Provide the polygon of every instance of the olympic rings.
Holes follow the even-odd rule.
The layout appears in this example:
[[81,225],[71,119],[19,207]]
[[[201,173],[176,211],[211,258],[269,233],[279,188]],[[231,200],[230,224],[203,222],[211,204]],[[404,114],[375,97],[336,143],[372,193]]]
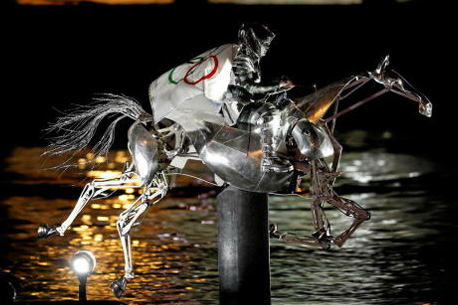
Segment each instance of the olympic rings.
[[[216,56],[212,55],[210,55],[198,63],[197,63],[191,67],[185,75],[184,79],[183,79],[185,83],[190,85],[194,85],[204,80],[205,79],[211,78],[216,72],[218,68],[218,60]],[[197,80],[196,81],[192,81],[188,80],[188,76],[190,76],[194,71],[194,69],[210,58],[214,60],[214,66],[212,70],[209,74],[203,76]]]
[[[199,60],[199,61],[189,68],[184,77],[178,81],[173,79],[173,75],[175,71],[176,68],[173,68],[168,75],[168,81],[173,84],[177,85],[180,81],[184,81],[187,84],[191,85],[195,85],[206,79],[211,78],[217,71],[219,63],[217,57],[213,55],[210,55],[204,58],[200,57],[198,57],[194,58],[193,61],[197,59]],[[191,81],[188,77],[192,75],[196,70],[196,68],[206,61],[211,58],[213,60],[214,64],[212,71],[206,75],[203,75],[202,77],[195,81]]]

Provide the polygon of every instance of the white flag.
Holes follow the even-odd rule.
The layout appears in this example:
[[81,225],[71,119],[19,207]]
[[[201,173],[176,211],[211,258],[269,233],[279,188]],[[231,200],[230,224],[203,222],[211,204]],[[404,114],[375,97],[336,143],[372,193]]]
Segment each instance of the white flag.
[[170,119],[182,125],[185,130],[192,130],[199,128],[201,121],[207,121],[222,124],[223,119],[220,113],[224,95],[227,90],[231,77],[232,63],[237,51],[237,45],[233,44],[228,44],[210,50],[194,58],[189,62],[172,69],[162,75],[151,84],[149,91],[150,101],[153,112],[154,119],[156,123],[165,118]]

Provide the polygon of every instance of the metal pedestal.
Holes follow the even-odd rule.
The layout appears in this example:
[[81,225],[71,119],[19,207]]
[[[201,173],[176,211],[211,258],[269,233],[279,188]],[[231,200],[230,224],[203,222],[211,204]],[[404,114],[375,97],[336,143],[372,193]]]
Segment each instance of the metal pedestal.
[[218,195],[218,216],[219,222],[218,251],[218,259],[220,283],[220,305],[243,305],[247,304],[266,305],[271,305],[270,284],[270,251],[268,225],[268,198],[267,194],[247,192],[229,186]]

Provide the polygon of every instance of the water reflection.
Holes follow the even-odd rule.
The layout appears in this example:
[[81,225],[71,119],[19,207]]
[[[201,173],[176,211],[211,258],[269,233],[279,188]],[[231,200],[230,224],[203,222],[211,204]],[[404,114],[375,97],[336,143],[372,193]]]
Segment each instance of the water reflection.
[[[425,179],[436,180],[433,164],[421,158],[374,151],[362,153],[347,153],[342,160],[342,169],[345,173],[339,180],[338,191],[371,211],[373,217],[360,228],[343,248],[329,251],[313,250],[271,241],[271,260],[273,304],[433,304],[453,304],[457,299],[452,287],[456,287],[456,265],[450,264],[453,245],[448,244],[457,227],[451,212],[458,210],[447,201],[451,196],[441,192],[439,196],[425,187]],[[17,148],[9,159],[5,181],[6,190],[0,206],[3,212],[1,242],[0,271],[13,273],[23,284],[22,299],[76,299],[78,286],[68,262],[77,250],[85,249],[93,252],[98,260],[96,272],[89,280],[88,299],[114,299],[107,285],[123,272],[123,258],[115,224],[117,217],[136,197],[136,190],[130,188],[108,199],[93,201],[83,212],[65,236],[43,241],[36,241],[36,228],[41,222],[59,224],[71,210],[83,185],[90,179],[119,172],[127,157],[126,151],[114,151],[107,160],[98,160],[101,170],[91,170],[88,166],[89,155],[80,155],[77,168],[64,171],[37,171],[42,162],[40,155],[42,148]],[[217,272],[215,190],[196,180],[185,177],[177,181],[177,190],[158,205],[151,208],[140,228],[132,229],[132,244],[136,278],[130,283],[124,301],[129,304],[218,304],[218,281]],[[309,234],[312,230],[308,201],[295,197],[271,196],[270,201],[270,219],[286,231]],[[325,207],[335,235],[347,227],[351,221],[332,207]],[[50,167],[62,160],[50,159]],[[87,171],[88,175],[82,181],[81,174]],[[179,187],[187,187],[188,196]]]
[[370,183],[382,181],[387,181],[391,180],[395,181],[401,179],[418,177],[425,174],[433,171],[433,164],[426,160],[421,158],[408,155],[398,154],[392,154],[381,151],[365,152],[360,153],[344,154],[342,158],[343,160],[340,170],[345,173],[345,176],[361,183]]

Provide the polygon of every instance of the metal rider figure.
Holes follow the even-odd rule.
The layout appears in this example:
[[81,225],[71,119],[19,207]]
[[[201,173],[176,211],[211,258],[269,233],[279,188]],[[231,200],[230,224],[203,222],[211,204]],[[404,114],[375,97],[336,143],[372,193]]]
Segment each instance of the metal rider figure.
[[[244,106],[253,102],[265,100],[267,96],[281,93],[294,87],[292,81],[285,81],[275,85],[267,86],[261,85],[261,79],[260,62],[261,58],[265,56],[271,43],[275,36],[267,27],[259,24],[249,25],[241,25],[238,35],[238,50],[233,62],[231,77],[231,81],[225,99],[225,103],[223,107],[223,114],[228,125],[233,125],[237,123],[237,120]],[[260,130],[263,157],[261,166],[263,171],[287,172],[293,168],[289,162],[278,157],[275,151],[275,141],[271,125],[272,118],[272,112],[276,107],[271,103],[266,103],[264,109],[256,123]]]

